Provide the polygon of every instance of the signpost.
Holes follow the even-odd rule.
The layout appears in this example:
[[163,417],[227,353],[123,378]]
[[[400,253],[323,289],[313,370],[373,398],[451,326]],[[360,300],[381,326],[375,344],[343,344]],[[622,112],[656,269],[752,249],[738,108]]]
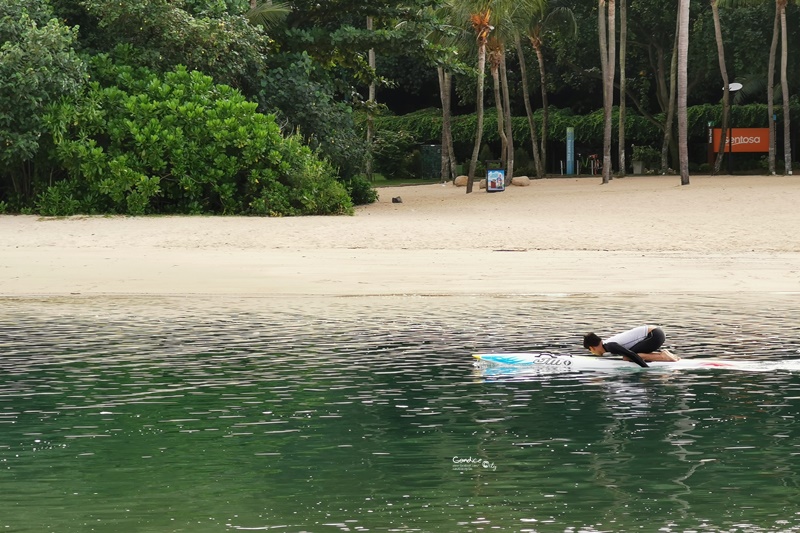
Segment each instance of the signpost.
[[566,134],[567,134],[566,143],[566,175],[575,175],[575,165],[574,146],[575,134],[574,127],[567,127]]
[[[733,104],[731,101],[731,114],[729,122],[728,131],[728,137],[727,141],[729,149],[728,166],[729,174],[732,174],[732,150],[733,142],[731,142],[732,136],[733,126],[732,128],[733,116],[732,110],[733,108]],[[734,83],[729,83],[728,88],[729,92],[734,93],[742,88],[744,86],[740,83]]]

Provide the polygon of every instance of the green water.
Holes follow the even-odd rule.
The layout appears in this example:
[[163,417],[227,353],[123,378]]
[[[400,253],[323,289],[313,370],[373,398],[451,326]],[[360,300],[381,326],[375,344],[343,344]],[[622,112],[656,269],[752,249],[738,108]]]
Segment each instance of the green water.
[[578,353],[581,334],[653,321],[666,327],[669,348],[685,357],[711,356],[753,360],[800,358],[796,295],[670,297],[359,298],[256,299],[152,298],[1,299],[0,325],[0,532],[57,532],[374,531],[800,531],[800,373],[755,373],[714,370],[649,373],[536,375],[517,380],[487,381],[470,363],[472,351],[548,350]]

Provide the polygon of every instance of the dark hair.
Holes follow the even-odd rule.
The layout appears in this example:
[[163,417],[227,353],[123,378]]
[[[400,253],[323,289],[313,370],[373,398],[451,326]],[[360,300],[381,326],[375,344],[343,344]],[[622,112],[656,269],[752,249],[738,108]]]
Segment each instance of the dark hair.
[[588,348],[596,346],[602,343],[602,339],[597,335],[592,332],[584,336],[583,344],[584,348]]

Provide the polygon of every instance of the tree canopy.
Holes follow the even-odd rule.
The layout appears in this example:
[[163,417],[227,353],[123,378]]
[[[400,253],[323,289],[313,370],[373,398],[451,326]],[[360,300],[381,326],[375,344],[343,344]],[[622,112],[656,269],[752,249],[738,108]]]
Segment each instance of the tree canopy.
[[[454,76],[454,128],[466,128],[479,97],[490,111],[501,97],[504,117],[487,112],[483,153],[498,151],[497,120],[505,120],[509,129],[499,137],[529,134],[520,120],[532,102],[546,102],[547,109],[530,109],[530,121],[544,119],[542,154],[573,116],[592,126],[578,135],[587,148],[598,148],[597,111],[603,107],[603,88],[598,41],[598,2],[487,0],[466,11],[467,3],[445,0],[287,0],[262,4],[249,0],[137,0],[126,2],[95,0],[7,0],[0,5],[0,143],[0,211],[34,211],[52,191],[100,194],[74,185],[89,175],[65,154],[66,136],[55,127],[69,123],[103,130],[126,116],[108,95],[115,90],[127,91],[121,81],[89,79],[86,66],[104,57],[124,72],[146,72],[152,83],[171,85],[174,76],[205,76],[209,98],[253,104],[251,111],[274,122],[286,147],[301,142],[326,169],[357,202],[375,199],[362,175],[368,160],[379,152],[407,160],[391,167],[408,170],[420,157],[414,145],[431,139],[403,129],[399,115],[441,106],[438,67]],[[675,53],[677,8],[674,0],[628,1],[626,71],[615,75],[615,87],[624,74],[630,141],[659,143],[670,101],[671,63]],[[745,105],[766,105],[770,51],[777,1],[719,2],[728,78],[745,86],[735,95],[733,118],[741,126]],[[689,5],[688,94],[690,135],[703,135],[701,121],[716,121],[722,85],[710,2],[696,0]],[[798,108],[797,89],[800,85],[800,56],[791,48],[800,42],[800,5],[782,0],[786,28],[785,81],[790,91],[774,91],[777,122],[785,121],[787,144],[792,133],[785,110]],[[474,16],[485,16],[491,69],[502,63],[502,91],[480,91]],[[83,142],[92,138],[105,157],[122,157],[131,147],[129,141],[83,130]],[[133,172],[165,180],[144,213],[164,205],[171,178],[154,167],[140,166]],[[455,159],[462,164],[468,160],[476,132],[453,132]],[[167,132],[178,112],[149,117]],[[377,116],[380,130],[369,144],[365,124]],[[94,122],[85,116],[102,100],[104,118]],[[570,24],[549,23],[548,13],[565,14],[568,9]],[[129,93],[129,106],[146,95],[155,107],[158,95]],[[416,130],[436,131],[436,115],[425,115],[430,124]],[[507,157],[527,159],[519,142]],[[520,55],[514,45],[515,32],[520,32],[525,49]],[[703,160],[702,147],[690,147],[690,159]],[[377,86],[377,103],[368,98],[369,85]],[[369,66],[370,49],[377,55],[376,67]],[[332,210],[347,212],[349,203]],[[522,86],[531,92],[527,103]]]

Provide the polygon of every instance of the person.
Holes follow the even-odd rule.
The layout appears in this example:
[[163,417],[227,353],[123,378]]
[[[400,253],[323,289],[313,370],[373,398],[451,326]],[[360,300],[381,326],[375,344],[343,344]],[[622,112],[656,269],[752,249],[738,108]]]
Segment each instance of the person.
[[603,340],[593,332],[585,335],[583,342],[584,347],[597,356],[601,356],[608,352],[613,354],[620,355],[627,360],[632,361],[643,367],[647,367],[646,361],[675,361],[680,360],[666,349],[661,349],[665,339],[665,334],[659,326],[643,325],[628,330]]

